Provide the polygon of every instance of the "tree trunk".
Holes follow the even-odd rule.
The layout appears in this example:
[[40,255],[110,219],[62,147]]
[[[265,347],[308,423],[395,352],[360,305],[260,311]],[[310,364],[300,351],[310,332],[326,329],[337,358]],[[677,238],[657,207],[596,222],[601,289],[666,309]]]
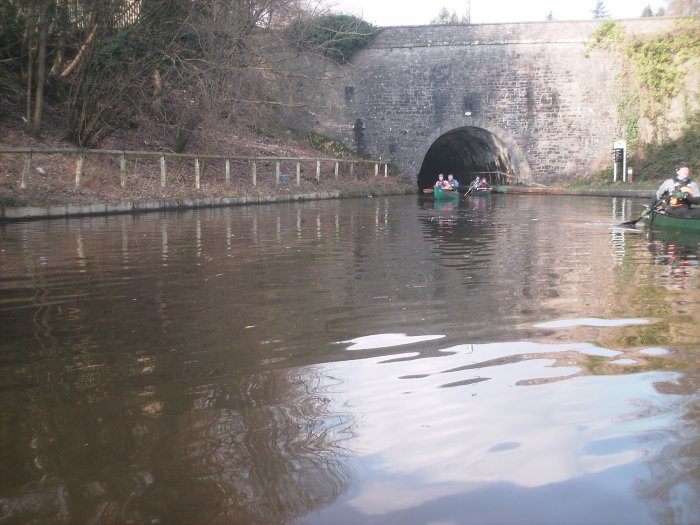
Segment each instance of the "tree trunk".
[[89,47],[92,43],[95,37],[95,35],[98,29],[98,23],[95,23],[92,28],[88,36],[81,46],[78,52],[74,58],[69,62],[60,74],[60,78],[65,78],[69,76],[73,71],[82,61]]
[[33,99],[32,95],[33,89],[33,57],[31,41],[28,41],[27,50],[27,75],[26,98],[26,106],[25,131],[31,131],[32,107],[32,103]]
[[183,122],[178,127],[174,143],[172,144],[171,149],[174,153],[182,153],[185,149],[192,135],[200,121],[201,118],[198,112],[193,110],[189,110],[184,117]]
[[161,74],[159,69],[155,69],[153,76],[153,96],[151,104],[151,111],[157,115],[161,115],[163,111],[163,94],[162,79]]
[[46,81],[46,51],[47,37],[50,21],[50,10],[54,0],[47,0],[40,6],[39,21],[39,26],[37,60],[37,66],[36,85],[34,103],[34,113],[30,130],[33,135],[39,135],[41,128],[41,123],[43,111],[44,90]]

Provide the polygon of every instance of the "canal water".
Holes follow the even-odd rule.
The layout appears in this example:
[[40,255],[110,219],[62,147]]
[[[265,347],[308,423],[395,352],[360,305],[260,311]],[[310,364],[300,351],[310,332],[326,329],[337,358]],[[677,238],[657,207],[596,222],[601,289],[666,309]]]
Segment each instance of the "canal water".
[[422,196],[335,200],[162,213],[7,223],[0,226],[0,523],[64,524],[79,523],[249,524],[255,525],[689,524],[700,524],[700,329],[700,239],[614,226],[641,213],[640,200],[503,194],[441,204]]

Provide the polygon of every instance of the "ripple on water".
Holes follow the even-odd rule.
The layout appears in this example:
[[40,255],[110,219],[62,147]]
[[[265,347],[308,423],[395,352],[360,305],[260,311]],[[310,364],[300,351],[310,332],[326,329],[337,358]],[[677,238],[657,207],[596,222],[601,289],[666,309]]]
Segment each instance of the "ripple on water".
[[[506,498],[514,487],[529,491],[535,505],[544,504],[557,493],[574,498],[583,489],[588,495],[616,489],[619,504],[634,495],[621,493],[615,487],[627,482],[630,469],[643,477],[645,460],[659,453],[668,442],[658,438],[678,415],[677,396],[660,395],[655,384],[676,381],[677,375],[666,371],[614,376],[593,376],[582,374],[582,367],[558,364],[558,356],[580,361],[591,355],[612,361],[621,353],[586,343],[568,344],[543,344],[520,341],[484,344],[463,344],[442,348],[436,353],[423,351],[421,342],[407,346],[404,353],[370,357],[331,365],[336,407],[356,416],[357,434],[343,445],[354,451],[363,465],[363,480],[350,497],[329,508],[309,523],[321,523],[325,516],[358,513],[364,517],[399,516],[410,509],[430,508],[432,504],[450,505],[450,497],[460,494],[459,505],[479,505],[479,497]],[[505,515],[503,523],[520,523],[516,515]],[[387,348],[385,338],[376,335],[371,339]],[[567,521],[565,512],[552,521]],[[366,343],[365,351],[374,347]]]
[[650,320],[634,318],[618,319],[584,318],[578,318],[576,319],[563,319],[549,322],[537,323],[532,326],[539,328],[566,328],[582,326],[599,327],[619,327],[633,325],[639,325],[648,324]]

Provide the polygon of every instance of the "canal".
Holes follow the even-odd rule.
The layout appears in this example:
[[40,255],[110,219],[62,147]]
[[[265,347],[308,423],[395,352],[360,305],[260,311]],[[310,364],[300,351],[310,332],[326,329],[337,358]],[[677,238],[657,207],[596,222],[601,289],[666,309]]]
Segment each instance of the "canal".
[[613,227],[640,214],[642,201],[616,198],[503,194],[440,204],[425,196],[380,197],[0,224],[0,523],[123,523],[287,525],[550,524],[697,524],[700,520],[700,272],[700,238]]

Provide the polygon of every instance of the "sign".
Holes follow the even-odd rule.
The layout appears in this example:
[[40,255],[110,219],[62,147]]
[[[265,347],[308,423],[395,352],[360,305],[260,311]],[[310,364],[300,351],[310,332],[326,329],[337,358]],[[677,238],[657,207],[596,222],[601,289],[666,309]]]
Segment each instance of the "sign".
[[617,171],[618,163],[622,163],[622,172],[623,182],[626,182],[626,140],[618,140],[614,142],[613,149],[613,157],[614,161],[613,166],[613,181],[617,183]]

